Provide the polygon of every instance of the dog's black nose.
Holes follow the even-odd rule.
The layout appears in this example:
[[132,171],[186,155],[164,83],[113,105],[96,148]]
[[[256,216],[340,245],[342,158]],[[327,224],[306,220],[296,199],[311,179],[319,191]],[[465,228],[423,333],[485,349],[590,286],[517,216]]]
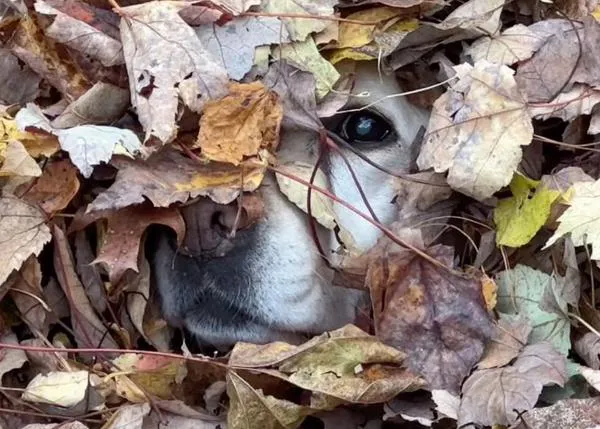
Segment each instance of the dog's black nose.
[[202,198],[195,203],[182,208],[182,212],[186,225],[186,234],[182,251],[193,256],[216,257],[224,256],[233,246],[232,241],[237,231],[251,226],[262,214],[263,205],[258,195],[246,195],[241,200],[241,207],[239,200],[227,205],[217,204],[208,198]]

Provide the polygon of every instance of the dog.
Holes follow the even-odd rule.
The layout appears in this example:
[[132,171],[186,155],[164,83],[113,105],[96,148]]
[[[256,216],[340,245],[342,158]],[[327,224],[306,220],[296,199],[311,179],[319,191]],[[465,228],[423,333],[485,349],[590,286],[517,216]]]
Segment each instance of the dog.
[[[153,278],[165,319],[171,325],[182,328],[199,344],[225,349],[238,341],[265,343],[280,340],[298,344],[306,335],[324,333],[355,321],[360,303],[366,293],[357,290],[332,286],[333,271],[318,253],[307,214],[289,201],[281,192],[273,176],[267,176],[259,190],[264,202],[264,216],[250,228],[237,231],[226,250],[209,258],[179,253],[173,234],[162,230],[154,242],[150,260]],[[361,62],[356,65],[353,93],[343,111],[325,122],[328,130],[341,138],[370,159],[389,170],[405,174],[413,169],[418,152],[417,133],[428,122],[428,112],[411,104],[403,97],[389,97],[402,92],[394,76],[379,73],[376,62]],[[379,221],[385,224],[393,223],[396,213],[392,176],[368,164],[347,147],[340,148],[355,173]],[[235,205],[221,206],[204,199],[183,211],[188,229],[204,231],[203,241],[218,250],[221,238],[227,236],[236,212]],[[368,212],[341,154],[330,150],[322,168],[333,194],[364,212]],[[318,150],[318,141],[315,132],[283,130],[278,153],[278,163],[299,162],[314,165]],[[365,251],[374,245],[381,234],[380,230],[338,203],[333,203],[339,228],[350,233],[355,250]],[[336,232],[317,226],[317,233],[325,255],[333,256],[340,246]],[[370,108],[360,109],[373,103]]]

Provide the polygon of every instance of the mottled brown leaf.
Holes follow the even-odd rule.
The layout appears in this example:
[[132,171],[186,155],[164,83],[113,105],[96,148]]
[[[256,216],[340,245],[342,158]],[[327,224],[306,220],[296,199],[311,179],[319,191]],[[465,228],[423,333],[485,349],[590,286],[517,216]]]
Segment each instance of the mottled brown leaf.
[[[402,251],[383,255],[374,259],[369,268],[367,280],[372,296],[377,334],[381,340],[405,352],[410,368],[424,377],[433,388],[457,391],[463,380],[482,356],[485,343],[492,334],[492,324],[486,309],[479,279],[465,275],[460,276],[442,268],[408,251]],[[426,252],[448,267],[452,267],[453,249],[446,246],[435,246]]]
[[46,214],[53,215],[67,207],[79,190],[80,186],[77,170],[69,160],[52,161],[45,167],[42,175],[35,182],[30,188],[28,184],[21,187],[19,191],[24,192],[23,198],[27,201],[33,204],[37,204]]
[[99,219],[104,218],[108,221],[107,230],[101,243],[99,254],[93,263],[103,263],[107,266],[111,282],[116,285],[128,269],[138,272],[138,254],[140,249],[141,239],[147,227],[153,224],[161,224],[172,228],[177,234],[180,245],[185,234],[185,226],[182,216],[176,208],[158,208],[143,206],[136,206],[119,210],[97,211],[86,214],[79,212],[72,225],[71,230],[80,230]]
[[257,156],[261,147],[274,152],[278,143],[280,126],[283,114],[283,110],[276,93],[269,90],[259,81],[247,84],[230,84],[230,94],[218,101],[210,101],[206,104],[200,123],[199,144],[205,157],[214,161],[226,162],[237,165],[247,157]]
[[525,320],[517,316],[501,315],[500,320],[496,323],[494,336],[487,346],[485,354],[477,366],[480,369],[485,369],[499,367],[509,364],[520,352],[527,343],[528,337],[532,328]]
[[243,179],[243,191],[252,191],[257,189],[263,179],[264,167],[244,167],[242,175],[242,169],[228,164],[214,163],[201,164],[186,157],[172,149],[165,149],[154,155],[145,161],[122,158],[112,162],[119,170],[114,184],[106,191],[102,193],[90,204],[88,211],[116,209],[142,203],[148,198],[155,207],[167,207],[174,202],[183,202],[198,196],[208,196],[217,203],[228,204],[238,196]]

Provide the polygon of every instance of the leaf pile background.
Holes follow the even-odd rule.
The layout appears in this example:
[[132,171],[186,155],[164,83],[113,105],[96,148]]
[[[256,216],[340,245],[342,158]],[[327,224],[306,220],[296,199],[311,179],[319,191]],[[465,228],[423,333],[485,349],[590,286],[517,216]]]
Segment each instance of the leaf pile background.
[[[474,0],[439,3],[417,0],[250,0],[183,1],[9,0],[0,3],[0,277],[0,426],[10,428],[240,428],[454,428],[458,427],[589,428],[600,420],[600,296],[598,292],[600,249],[600,9],[598,2]],[[336,285],[369,290],[372,306],[360,327],[349,325],[297,345],[280,342],[263,345],[239,343],[226,355],[204,356],[173,348],[173,331],[162,318],[150,284],[150,270],[143,244],[150,224],[170,226],[184,250],[193,251],[197,243],[186,238],[185,205],[193,200],[228,206],[245,229],[264,216],[264,205],[255,191],[271,169],[284,196],[307,212],[307,183],[314,168],[297,160],[281,163],[276,154],[281,130],[295,129],[326,135],[322,120],[334,116],[351,98],[354,66],[365,61],[377,62],[381,73],[393,74],[408,92],[400,95],[432,111],[417,161],[419,172],[395,180],[397,218],[373,248],[363,253],[354,251],[348,231],[338,231],[349,250],[334,278]],[[325,228],[337,227],[330,197],[314,189],[311,214]],[[323,171],[318,171],[313,185],[324,188]]]

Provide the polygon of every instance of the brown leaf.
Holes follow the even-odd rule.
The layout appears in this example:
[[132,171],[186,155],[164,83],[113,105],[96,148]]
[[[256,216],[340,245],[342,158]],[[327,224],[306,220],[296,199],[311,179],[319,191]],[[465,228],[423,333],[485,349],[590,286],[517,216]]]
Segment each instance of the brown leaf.
[[94,253],[86,235],[85,231],[78,231],[75,235],[75,240],[74,244],[75,248],[76,269],[88,297],[95,310],[102,314],[106,310],[107,304],[107,298],[104,284],[100,272],[101,267],[92,264],[95,257]]
[[65,233],[57,226],[53,225],[54,247],[54,265],[58,280],[68,300],[71,312],[71,322],[76,335],[76,339],[80,347],[109,348],[119,348],[108,331],[94,311],[74,269],[73,259]]
[[0,243],[0,258],[3,262],[0,267],[0,285],[4,282],[12,271],[19,268],[31,255],[38,255],[51,237],[49,228],[45,223],[46,219],[37,207],[15,197],[6,195],[0,198]]
[[177,12],[184,6],[175,2],[153,2],[122,8],[121,35],[125,59],[130,81],[130,89],[132,104],[137,110],[138,117],[146,132],[146,141],[153,135],[163,144],[172,141],[177,134],[176,117],[179,99],[194,112],[201,113],[207,100],[220,98],[226,94],[228,81],[227,72],[215,62],[200,42],[193,29],[185,23]]
[[264,173],[264,168],[258,166],[237,168],[228,164],[214,163],[201,164],[185,157],[173,149],[165,149],[154,155],[145,161],[138,161],[122,158],[112,162],[119,170],[114,184],[106,191],[102,193],[90,204],[88,211],[117,209],[145,202],[147,197],[155,207],[166,207],[176,202],[183,202],[198,196],[207,196],[219,204],[228,204],[238,196],[243,178],[243,191],[255,191],[261,183]]
[[[261,369],[270,375],[279,377],[299,387],[313,392],[311,406],[315,408],[327,408],[344,401],[363,404],[383,402],[390,399],[401,392],[415,390],[423,386],[422,380],[403,368],[404,353],[383,344],[376,339],[350,324],[342,328],[314,338],[301,346],[295,346],[280,342],[263,345],[238,343],[232,351],[229,364],[237,368]],[[267,368],[277,368],[276,372]]]
[[[24,351],[17,349],[7,349],[5,348],[0,351],[0,387],[2,384],[2,376],[8,372],[22,367],[28,360]],[[18,341],[16,335],[10,332],[1,336],[0,337],[0,342],[7,344],[17,345]]]
[[600,339],[595,333],[587,333],[574,342],[574,348],[577,353],[585,362],[588,366],[595,370],[600,370]]
[[477,371],[466,380],[462,388],[463,395],[459,413],[458,425],[472,423],[492,426],[493,424],[508,425],[514,422],[518,417],[518,413],[532,409],[536,403],[544,385],[555,384],[563,386],[566,381],[566,359],[554,349],[550,343],[539,343],[525,347],[513,365],[502,368],[481,370]]
[[25,176],[36,177],[40,176],[42,172],[36,161],[31,156],[21,142],[17,141],[10,141],[7,146],[4,156],[5,158],[0,169],[0,176]]
[[[479,280],[475,277],[459,276],[407,251],[382,255],[374,259],[369,268],[367,280],[372,296],[377,336],[385,342],[405,352],[410,368],[424,377],[432,388],[456,391],[483,353],[485,343],[492,334],[492,325],[486,310]],[[428,254],[448,267],[452,267],[453,249],[446,246],[436,246],[428,250]]]
[[524,319],[518,317],[513,317],[504,314],[502,318],[496,323],[494,336],[488,345],[484,356],[478,364],[477,367],[481,369],[495,368],[507,365],[518,355],[526,344],[532,328]]
[[21,65],[16,57],[10,53],[8,49],[0,49],[0,75],[4,77],[0,83],[0,103],[7,105],[16,104],[24,104],[35,99],[39,94],[39,86],[41,79],[38,75],[31,71],[29,67]]
[[20,313],[23,320],[31,328],[32,332],[47,335],[49,329],[47,317],[47,311],[50,310],[44,300],[41,284],[42,278],[41,267],[38,261],[35,257],[31,256],[23,265],[20,271],[15,274],[15,281],[11,287],[11,296]]
[[180,245],[185,234],[185,226],[182,216],[176,208],[157,208],[145,206],[136,206],[119,210],[97,211],[87,214],[78,213],[71,227],[71,231],[78,231],[99,219],[104,218],[108,220],[107,230],[100,245],[99,254],[93,263],[103,263],[107,266],[111,283],[116,285],[128,269],[138,272],[138,257],[142,236],[147,228],[153,224],[161,224],[172,228],[177,234]]
[[11,41],[10,48],[15,56],[28,65],[32,70],[45,79],[62,94],[71,99],[76,99],[87,91],[91,85],[71,63],[62,60],[60,55],[56,48],[42,33],[31,17],[23,17]]
[[27,201],[33,204],[37,204],[47,214],[51,216],[67,207],[79,190],[80,186],[77,170],[69,160],[61,160],[49,163],[44,169],[43,173],[30,188],[28,184],[20,187],[19,191],[25,192],[23,198]]
[[204,156],[210,160],[231,163],[237,166],[246,157],[257,156],[260,149],[264,148],[270,151],[274,151],[278,143],[280,126],[283,114],[283,110],[277,94],[267,89],[262,83],[257,81],[249,84],[241,84],[235,83],[230,85],[230,94],[220,100],[207,102],[200,123],[199,143]]

